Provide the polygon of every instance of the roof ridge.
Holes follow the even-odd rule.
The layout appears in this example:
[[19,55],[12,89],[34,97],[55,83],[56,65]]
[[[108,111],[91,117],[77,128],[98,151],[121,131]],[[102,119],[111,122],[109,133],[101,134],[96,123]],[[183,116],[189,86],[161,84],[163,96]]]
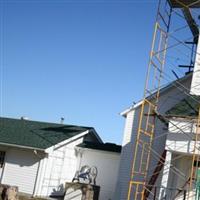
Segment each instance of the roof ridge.
[[79,126],[81,125],[69,124],[64,124],[52,122],[39,121],[27,119],[12,118],[8,117],[0,117],[0,121],[1,119],[12,120],[20,121],[31,122],[36,123],[51,124],[56,125],[67,126],[71,126],[83,128],[94,129],[92,126],[81,126],[83,125]]

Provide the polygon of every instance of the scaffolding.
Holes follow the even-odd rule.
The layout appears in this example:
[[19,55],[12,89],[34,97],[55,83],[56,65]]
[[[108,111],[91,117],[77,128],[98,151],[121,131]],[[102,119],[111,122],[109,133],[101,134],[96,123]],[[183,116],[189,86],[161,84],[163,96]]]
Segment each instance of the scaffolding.
[[[158,196],[156,196],[156,187],[154,193],[153,191],[156,180],[165,163],[166,151],[158,152],[152,146],[156,139],[155,134],[157,119],[166,125],[169,123],[169,119],[164,116],[159,107],[160,95],[161,88],[169,82],[175,81],[169,74],[172,72],[176,79],[180,77],[176,74],[176,70],[189,74],[193,69],[195,65],[195,60],[199,35],[199,26],[198,22],[200,13],[200,0],[160,0],[159,2],[153,37],[152,47],[150,52],[150,56],[144,92],[144,97],[140,109],[140,114],[137,134],[134,147],[131,174],[127,196],[127,200],[131,200],[162,199]],[[200,159],[199,140],[200,113],[194,122],[197,124],[194,148],[192,155],[192,161],[190,171],[190,176],[184,179],[185,184],[182,189],[179,189],[171,200],[175,199],[182,191],[184,200],[195,199],[199,199],[199,174],[198,167],[194,167],[194,161],[198,163]],[[178,80],[174,86],[181,91],[184,87],[183,91],[187,97],[193,98],[200,105],[200,101],[190,94],[190,88],[185,88]],[[150,170],[153,158],[156,157],[158,162],[153,170]],[[189,137],[193,137],[185,133],[183,128],[181,131]],[[178,170],[176,170],[176,175],[181,176]],[[180,129],[176,124],[173,125]],[[193,190],[194,184],[196,191]]]

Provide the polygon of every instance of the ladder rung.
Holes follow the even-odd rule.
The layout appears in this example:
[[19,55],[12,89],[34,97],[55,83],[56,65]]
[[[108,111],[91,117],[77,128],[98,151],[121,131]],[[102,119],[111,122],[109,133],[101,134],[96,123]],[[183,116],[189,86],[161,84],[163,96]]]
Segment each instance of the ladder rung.
[[141,132],[146,135],[150,137],[152,136],[152,133],[150,132],[145,131],[141,129],[140,128],[140,132]]
[[160,32],[165,34],[166,37],[168,33],[166,33],[168,32],[162,29],[164,28],[160,28],[162,27],[158,24],[158,28],[160,31]]
[[145,185],[145,182],[137,181],[130,181],[130,184],[143,185]]
[[155,56],[156,60],[161,64],[159,65],[163,65],[163,63],[160,59],[157,53]]
[[139,194],[143,194],[145,192],[136,192],[136,198]]
[[146,102],[153,107],[156,107],[156,105],[155,105],[151,102],[149,100],[145,99],[144,101]]
[[151,123],[148,123],[148,126],[154,128],[155,125]]
[[133,174],[147,175],[146,174],[145,172],[133,172]]
[[141,146],[144,145],[146,145],[148,148],[150,144],[150,142],[146,142],[140,139],[139,138],[138,142]]
[[155,64],[156,63],[151,60],[151,63],[156,69],[157,70],[161,73],[162,73],[161,69]]

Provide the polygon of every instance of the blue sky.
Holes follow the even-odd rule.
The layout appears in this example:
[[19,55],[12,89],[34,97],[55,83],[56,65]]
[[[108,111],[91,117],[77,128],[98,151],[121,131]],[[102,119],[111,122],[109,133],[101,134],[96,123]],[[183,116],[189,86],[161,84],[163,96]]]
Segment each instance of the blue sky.
[[65,0],[50,0],[46,1],[32,0],[23,1],[19,0],[1,0],[1,95],[1,116],[17,118],[24,115],[33,120],[55,122],[59,122],[61,117],[65,117],[65,123],[78,125],[93,126],[105,142],[121,143],[124,126],[124,119],[118,114],[134,102],[142,98],[145,77],[157,6],[157,1],[153,0],[111,0],[75,0],[71,1]]

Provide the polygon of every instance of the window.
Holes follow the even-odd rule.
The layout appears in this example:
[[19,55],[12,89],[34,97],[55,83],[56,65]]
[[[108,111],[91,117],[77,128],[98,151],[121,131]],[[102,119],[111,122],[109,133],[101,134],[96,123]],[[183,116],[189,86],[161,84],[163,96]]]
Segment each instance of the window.
[[5,152],[4,151],[0,151],[0,168],[2,168],[4,164],[5,156]]

